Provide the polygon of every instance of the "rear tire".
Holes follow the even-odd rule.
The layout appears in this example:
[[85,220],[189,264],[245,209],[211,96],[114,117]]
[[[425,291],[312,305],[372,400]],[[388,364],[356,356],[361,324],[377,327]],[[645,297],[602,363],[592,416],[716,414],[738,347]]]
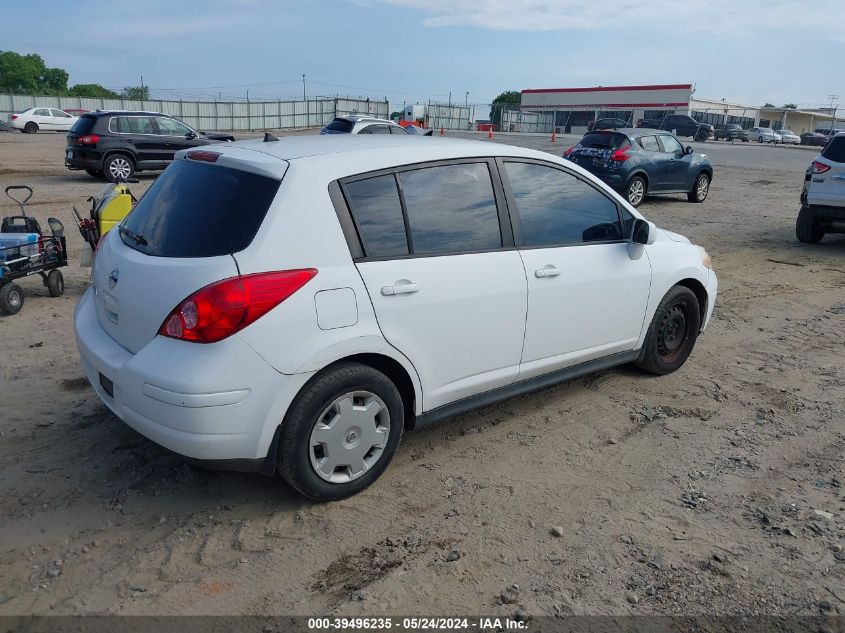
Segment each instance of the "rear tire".
[[105,177],[112,182],[125,181],[131,179],[135,171],[133,160],[127,154],[112,154],[106,160],[103,165]]
[[691,190],[687,195],[690,202],[697,203],[701,203],[705,201],[709,193],[710,179],[706,173],[702,172],[696,177]]
[[26,123],[24,127],[24,132],[28,134],[36,134],[39,130],[39,126],[35,122],[29,121],[31,122]]
[[58,297],[64,295],[64,282],[62,273],[57,269],[53,269],[48,274],[46,284],[51,297]]
[[683,365],[693,350],[700,329],[701,315],[698,300],[694,292],[685,286],[676,285],[671,288],[660,302],[651,323],[643,348],[641,358],[635,363],[639,368],[652,374],[663,375],[673,372]]
[[796,238],[800,241],[806,243],[817,243],[824,237],[825,231],[817,220],[806,206],[802,206],[799,212],[796,222]]
[[625,193],[626,200],[634,207],[639,206],[645,198],[647,191],[647,185],[644,179],[640,176],[634,176],[629,182],[626,188]]
[[285,480],[303,495],[317,501],[330,501],[342,499],[358,493],[374,482],[384,472],[396,451],[404,428],[404,407],[399,391],[389,378],[374,368],[357,363],[342,363],[323,372],[310,381],[297,396],[288,411],[283,426],[278,457],[278,468]]
[[0,287],[0,313],[7,315],[13,315],[19,313],[24,303],[24,295],[22,290],[16,283],[8,283]]

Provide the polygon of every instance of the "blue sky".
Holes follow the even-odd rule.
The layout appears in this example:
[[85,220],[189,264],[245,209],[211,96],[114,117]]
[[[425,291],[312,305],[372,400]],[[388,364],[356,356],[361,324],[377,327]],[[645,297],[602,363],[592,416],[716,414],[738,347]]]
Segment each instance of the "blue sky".
[[157,96],[208,97],[271,97],[302,96],[301,75],[305,72],[307,95],[347,94],[389,98],[395,107],[405,101],[446,100],[450,91],[455,102],[484,103],[508,89],[661,83],[696,83],[696,96],[758,104],[764,102],[820,105],[833,93],[845,104],[845,0],[710,0],[700,3],[672,0],[331,0],[305,2],[288,0],[146,0],[142,3],[42,0],[39,11],[4,10],[0,30],[0,49],[40,53],[48,65],[68,69],[71,83],[100,83],[114,88],[139,84],[141,75]]

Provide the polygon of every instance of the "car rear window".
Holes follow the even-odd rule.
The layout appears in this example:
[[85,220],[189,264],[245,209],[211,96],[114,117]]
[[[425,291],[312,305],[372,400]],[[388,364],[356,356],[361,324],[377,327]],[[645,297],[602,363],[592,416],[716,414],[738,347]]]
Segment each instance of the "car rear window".
[[177,160],[168,167],[143,196],[122,225],[121,238],[126,245],[147,255],[165,257],[212,257],[241,251],[249,245],[255,236],[280,186],[280,180],[235,169],[185,160]]
[[616,150],[626,145],[630,145],[630,142],[624,134],[614,133],[600,132],[598,133],[589,133],[584,136],[579,143],[581,147],[601,149],[611,149]]
[[835,162],[845,163],[845,137],[841,136],[837,136],[829,141],[822,152],[823,157]]
[[347,133],[351,133],[354,126],[354,124],[348,120],[339,118],[334,118],[326,127],[326,129],[338,132]]
[[96,122],[96,117],[88,116],[81,116],[71,127],[70,131],[74,134],[82,136],[90,133],[92,130]]

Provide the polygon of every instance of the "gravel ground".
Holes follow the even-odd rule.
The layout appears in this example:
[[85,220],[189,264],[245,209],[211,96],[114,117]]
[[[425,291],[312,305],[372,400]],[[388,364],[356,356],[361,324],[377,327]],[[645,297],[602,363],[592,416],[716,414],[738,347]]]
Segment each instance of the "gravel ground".
[[[71,323],[74,303],[87,285],[87,271],[76,264],[83,245],[72,223],[71,204],[82,208],[99,183],[62,167],[63,135],[0,134],[0,185],[27,183],[36,188],[31,210],[41,221],[52,215],[65,221],[74,262],[66,271],[67,296],[52,300],[37,278],[25,281],[26,305],[18,316],[0,318],[0,614],[466,614],[532,615],[602,614],[845,615],[845,375],[842,362],[845,318],[845,238],[831,235],[818,245],[800,245],[793,234],[804,170],[814,154],[804,149],[718,143],[695,144],[714,160],[716,175],[707,203],[694,206],[678,195],[648,201],[640,208],[648,218],[707,247],[721,281],[714,318],[684,368],[670,376],[651,377],[624,366],[486,408],[406,437],[389,470],[374,486],[354,498],[324,506],[306,502],[277,478],[199,470],[135,433],[104,409],[84,380],[77,358]],[[494,141],[525,144],[560,153],[571,141],[497,134]],[[139,193],[153,180],[142,174]],[[0,200],[2,214],[14,210]]]

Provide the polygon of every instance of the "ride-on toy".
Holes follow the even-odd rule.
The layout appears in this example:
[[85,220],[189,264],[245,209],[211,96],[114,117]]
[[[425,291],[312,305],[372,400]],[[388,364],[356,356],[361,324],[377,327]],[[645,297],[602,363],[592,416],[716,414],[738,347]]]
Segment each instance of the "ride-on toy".
[[[22,308],[24,301],[23,290],[13,281],[35,274],[40,275],[51,296],[58,297],[64,293],[64,282],[62,273],[58,269],[67,265],[67,256],[63,225],[57,218],[48,218],[48,224],[52,235],[46,236],[35,218],[27,215],[25,205],[33,195],[33,190],[27,186],[18,185],[5,187],[5,194],[19,205],[21,215],[5,216],[0,224],[0,313],[10,315],[16,314]],[[23,190],[29,193],[22,200],[15,197],[11,192],[16,190]]]

